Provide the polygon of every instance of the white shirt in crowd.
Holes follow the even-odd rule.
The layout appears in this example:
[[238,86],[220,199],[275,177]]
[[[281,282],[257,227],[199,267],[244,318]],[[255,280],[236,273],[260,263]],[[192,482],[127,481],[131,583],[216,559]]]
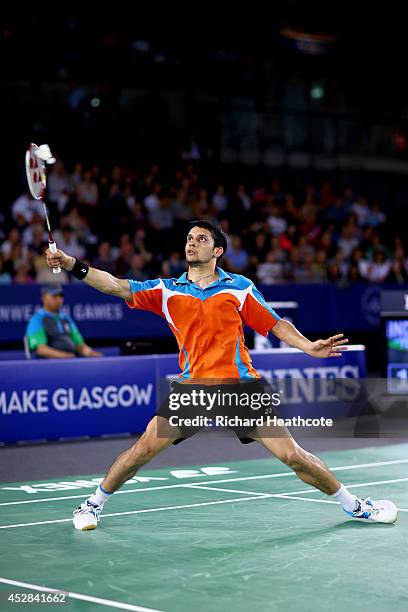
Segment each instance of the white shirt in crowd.
[[38,214],[43,220],[45,217],[43,207],[41,201],[33,199],[28,193],[24,193],[15,200],[11,207],[13,220],[17,220],[17,216],[22,216],[27,224],[31,222],[35,214]]

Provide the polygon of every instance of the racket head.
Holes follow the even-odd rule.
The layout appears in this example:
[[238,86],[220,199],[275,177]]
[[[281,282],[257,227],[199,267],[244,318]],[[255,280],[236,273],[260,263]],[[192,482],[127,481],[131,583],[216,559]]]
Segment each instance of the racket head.
[[33,199],[42,200],[45,194],[46,184],[46,169],[45,162],[35,155],[39,148],[35,143],[31,143],[26,151],[25,160],[26,173],[28,185]]

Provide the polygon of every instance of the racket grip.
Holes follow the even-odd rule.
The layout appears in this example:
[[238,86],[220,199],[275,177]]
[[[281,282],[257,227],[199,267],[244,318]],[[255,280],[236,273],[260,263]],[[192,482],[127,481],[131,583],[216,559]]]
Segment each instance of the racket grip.
[[[57,252],[57,247],[55,242],[49,242],[49,248],[52,254]],[[59,267],[52,269],[54,274],[58,274],[61,273],[61,268]]]

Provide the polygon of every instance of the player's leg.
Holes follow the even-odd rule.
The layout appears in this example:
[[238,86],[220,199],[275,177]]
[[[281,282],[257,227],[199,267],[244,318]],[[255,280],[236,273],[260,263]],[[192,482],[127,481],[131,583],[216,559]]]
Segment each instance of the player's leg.
[[[155,416],[149,423],[144,433],[139,440],[128,449],[120,454],[112,465],[104,479],[97,489],[74,513],[73,521],[75,528],[82,530],[94,529],[97,525],[102,508],[107,499],[128,480],[135,475],[138,469],[150,461],[155,456],[170,445],[178,436],[177,429],[169,426],[168,421],[162,417]],[[160,438],[157,432],[160,428]]]
[[257,437],[256,440],[277,457],[281,461],[294,471],[301,480],[329,495],[335,494],[339,489],[341,484],[334,475],[322,461],[317,457],[301,448],[287,430],[282,430],[278,437]]
[[[101,485],[102,489],[110,493],[114,492],[124,484],[128,480],[134,476],[138,470],[160,452],[172,444],[177,435],[175,435],[175,428],[167,425],[167,421],[161,417],[155,416],[149,423],[146,430],[138,441],[118,456],[105,477]],[[160,419],[160,437],[158,437],[158,427]],[[168,429],[168,435],[164,432],[164,428]]]
[[301,480],[328,495],[335,501],[339,502],[347,514],[355,518],[368,519],[377,522],[391,523],[396,521],[398,512],[394,504],[387,500],[372,501],[357,497],[349,492],[338,480],[325,464],[317,457],[300,447],[287,430],[282,430],[279,437],[269,437],[265,431],[259,430],[254,438],[297,474]]

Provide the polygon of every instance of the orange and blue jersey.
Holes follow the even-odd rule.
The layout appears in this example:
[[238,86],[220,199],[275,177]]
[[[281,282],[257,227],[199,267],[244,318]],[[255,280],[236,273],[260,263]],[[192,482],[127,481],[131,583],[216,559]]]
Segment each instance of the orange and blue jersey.
[[184,379],[252,379],[260,377],[254,368],[244,340],[243,325],[246,324],[260,334],[266,336],[280,318],[266,303],[263,297],[250,280],[241,275],[228,273],[217,267],[219,279],[204,289],[188,280],[186,272],[179,279],[159,279],[140,282],[129,280],[131,298],[125,302],[129,307],[153,312],[165,318],[177,340],[180,352],[179,363],[182,372],[179,376]]

